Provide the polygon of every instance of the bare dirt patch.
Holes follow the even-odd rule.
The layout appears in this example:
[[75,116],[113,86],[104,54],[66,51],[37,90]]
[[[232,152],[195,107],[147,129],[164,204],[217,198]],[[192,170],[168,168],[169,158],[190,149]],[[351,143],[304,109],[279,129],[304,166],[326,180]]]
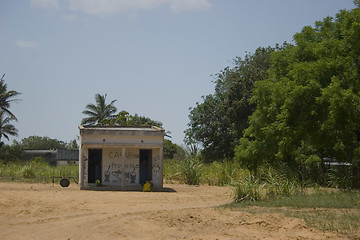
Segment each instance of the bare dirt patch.
[[344,237],[333,233],[325,233],[319,230],[307,227],[303,221],[295,218],[285,218],[282,214],[265,213],[255,214],[213,208],[219,205],[231,202],[231,189],[226,187],[198,186],[189,186],[176,184],[164,185],[175,192],[152,192],[146,193],[140,192],[80,191],[76,185],[72,183],[69,188],[62,188],[58,185],[46,184],[0,183],[0,239],[59,239],[63,240],[94,239],[344,239]]

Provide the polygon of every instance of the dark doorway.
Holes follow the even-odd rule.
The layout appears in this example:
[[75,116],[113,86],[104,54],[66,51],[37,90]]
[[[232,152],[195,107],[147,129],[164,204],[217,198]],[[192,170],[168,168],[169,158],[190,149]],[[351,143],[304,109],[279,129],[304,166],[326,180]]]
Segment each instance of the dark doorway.
[[140,150],[140,174],[139,181],[142,186],[147,180],[151,180],[152,178],[152,150]]
[[88,162],[88,182],[91,183],[95,183],[97,179],[98,180],[102,181],[101,173],[102,159],[102,149],[89,149]]

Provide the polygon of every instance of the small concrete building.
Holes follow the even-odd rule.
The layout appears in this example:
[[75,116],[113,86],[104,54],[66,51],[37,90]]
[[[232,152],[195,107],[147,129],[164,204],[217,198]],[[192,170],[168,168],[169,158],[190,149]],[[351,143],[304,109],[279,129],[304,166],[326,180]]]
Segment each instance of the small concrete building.
[[[161,191],[163,187],[163,144],[165,132],[163,129],[156,127],[117,127],[79,126],[80,133],[79,152],[79,183],[80,189],[119,190],[141,190],[144,184],[147,180],[151,180],[155,191]],[[100,185],[95,183],[100,180]]]

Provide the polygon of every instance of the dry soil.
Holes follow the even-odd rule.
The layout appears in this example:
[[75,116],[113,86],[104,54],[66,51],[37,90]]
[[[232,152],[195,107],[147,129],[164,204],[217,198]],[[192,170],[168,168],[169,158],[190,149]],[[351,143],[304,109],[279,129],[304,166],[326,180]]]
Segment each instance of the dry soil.
[[175,184],[164,185],[169,192],[145,192],[105,191],[89,191],[79,190],[76,184],[72,183],[68,188],[62,188],[57,184],[42,184],[8,183],[2,182],[0,186],[0,239],[57,239],[62,240],[101,239],[341,239],[345,237],[332,233],[325,233],[319,230],[309,227],[301,220],[293,218],[287,218],[277,213],[252,214],[245,212],[214,208],[220,205],[231,202],[231,189],[226,187],[198,186],[191,186]]

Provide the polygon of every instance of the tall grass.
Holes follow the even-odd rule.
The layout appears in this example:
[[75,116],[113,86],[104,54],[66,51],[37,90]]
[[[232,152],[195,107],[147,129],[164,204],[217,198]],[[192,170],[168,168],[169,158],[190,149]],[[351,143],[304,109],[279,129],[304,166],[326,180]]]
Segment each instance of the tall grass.
[[195,157],[189,157],[183,160],[165,160],[164,169],[164,176],[167,181],[177,181],[191,185],[203,184],[221,186],[232,186],[234,190],[234,202],[240,202],[250,200],[255,201],[285,196],[290,196],[298,193],[302,191],[300,185],[296,179],[292,179],[272,168],[264,168],[256,175],[247,170],[240,167],[236,163],[229,161],[208,163],[204,163]]
[[266,184],[260,182],[260,180],[250,173],[248,173],[248,174],[245,178],[241,179],[235,184],[234,185],[234,202],[242,202],[247,200],[250,201],[256,201],[264,199],[266,194],[265,187]]
[[244,177],[249,171],[238,167],[236,163],[230,161],[207,163],[203,163],[199,158],[195,157],[189,157],[182,160],[166,159],[164,163],[164,177],[167,182],[178,182],[185,183],[191,185],[203,184],[219,186],[231,185],[235,183],[240,179]]
[[247,175],[249,172],[248,170],[240,168],[237,164],[231,161],[224,161],[222,162],[213,162],[208,164],[204,164],[203,166],[203,170],[201,182],[204,184],[213,185],[218,186],[233,185],[240,179],[244,179]]
[[163,168],[164,168],[163,172],[164,180],[167,182],[171,183],[175,182],[179,182],[180,180],[178,175],[179,169],[180,160],[174,159],[165,159],[164,162]]
[[179,170],[177,174],[179,177],[180,181],[186,184],[191,185],[199,185],[201,181],[202,173],[203,169],[202,168],[203,165],[199,159],[195,158],[187,158],[180,162],[179,166]]
[[30,182],[43,182],[48,183],[53,181],[53,177],[71,177],[74,181],[78,181],[78,165],[56,166],[58,167],[49,166],[41,157],[37,157],[27,162],[16,162],[0,163],[0,181],[7,181]]

